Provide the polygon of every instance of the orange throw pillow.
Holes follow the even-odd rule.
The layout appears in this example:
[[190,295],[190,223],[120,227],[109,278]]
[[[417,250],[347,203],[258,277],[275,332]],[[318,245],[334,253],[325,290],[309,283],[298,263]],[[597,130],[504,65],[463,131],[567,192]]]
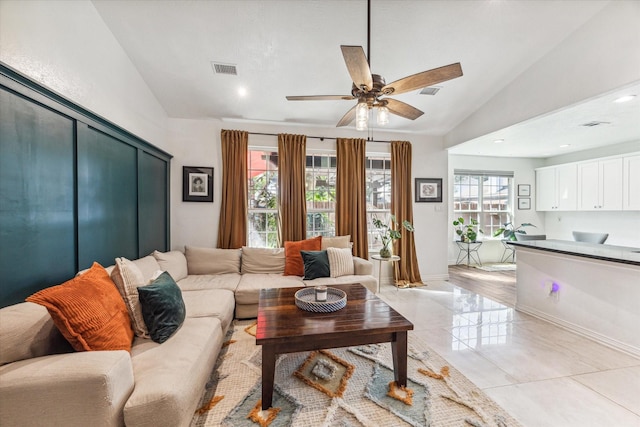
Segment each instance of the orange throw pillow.
[[301,250],[310,251],[317,251],[321,250],[321,246],[322,236],[317,236],[317,237],[300,241],[286,241],[284,245],[285,251],[285,262],[284,275],[304,276],[304,264],[300,252]]
[[133,332],[128,312],[123,299],[105,269],[99,264],[94,262],[93,266],[85,273],[62,284],[44,289],[30,296],[26,300],[46,307],[56,326],[76,351],[115,350],[125,350],[130,351],[133,338]]

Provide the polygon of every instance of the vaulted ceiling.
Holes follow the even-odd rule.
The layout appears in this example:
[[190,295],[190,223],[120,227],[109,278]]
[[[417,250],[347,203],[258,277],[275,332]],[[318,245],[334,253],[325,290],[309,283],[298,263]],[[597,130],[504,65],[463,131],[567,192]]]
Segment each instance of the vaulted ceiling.
[[[610,1],[413,1],[371,0],[371,42],[367,47],[367,4],[365,0],[337,1],[305,1],[283,0],[255,1],[139,1],[92,0],[95,7],[170,117],[181,118],[214,118],[265,123],[305,124],[316,126],[334,126],[355,101],[286,101],[285,95],[349,95],[351,83],[339,45],[360,45],[370,49],[371,72],[384,76],[388,82],[425,70],[457,62],[462,64],[464,76],[439,84],[437,95],[421,95],[419,90],[396,96],[426,113],[413,122],[393,115],[387,128],[394,131],[445,135],[512,81],[603,9]],[[216,74],[212,63],[230,64],[236,67],[237,75]],[[530,125],[521,131],[511,130],[521,138],[548,127]],[[640,129],[626,126],[624,137],[640,137]],[[511,155],[544,156],[526,151],[524,147]],[[486,148],[466,148],[470,155]],[[637,109],[627,114],[631,116],[640,110],[640,103],[636,101]]]

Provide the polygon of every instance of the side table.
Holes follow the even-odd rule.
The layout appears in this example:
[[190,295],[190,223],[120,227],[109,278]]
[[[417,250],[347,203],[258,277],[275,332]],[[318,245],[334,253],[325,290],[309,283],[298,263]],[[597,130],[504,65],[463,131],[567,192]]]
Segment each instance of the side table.
[[456,265],[462,264],[466,258],[467,267],[469,267],[471,259],[481,266],[482,266],[478,252],[478,248],[479,249],[483,242],[467,242],[455,241],[455,242],[459,249],[458,259],[457,257]]
[[[401,257],[396,255],[392,255],[391,257],[386,258],[379,255],[371,255],[371,259],[378,261],[379,265],[378,284],[378,294],[380,291],[381,274],[382,262],[391,262],[392,264],[401,260]],[[396,289],[398,289],[397,287],[396,285]]]

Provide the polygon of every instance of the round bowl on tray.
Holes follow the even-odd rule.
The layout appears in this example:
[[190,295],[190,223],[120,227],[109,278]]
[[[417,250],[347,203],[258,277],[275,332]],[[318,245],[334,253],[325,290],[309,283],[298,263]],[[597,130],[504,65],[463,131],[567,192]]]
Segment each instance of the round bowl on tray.
[[333,312],[345,308],[347,301],[346,293],[341,290],[329,287],[327,287],[327,301],[316,301],[315,296],[315,287],[302,288],[295,293],[295,303],[298,308],[306,311],[322,313]]

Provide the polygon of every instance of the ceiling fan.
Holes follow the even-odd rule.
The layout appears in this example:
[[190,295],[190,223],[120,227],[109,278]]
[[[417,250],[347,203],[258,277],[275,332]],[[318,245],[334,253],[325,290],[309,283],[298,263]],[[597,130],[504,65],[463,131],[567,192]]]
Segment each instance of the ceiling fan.
[[[351,95],[321,95],[299,96],[286,96],[287,100],[292,101],[321,100],[352,100],[357,99],[358,103],[349,110],[338,123],[337,127],[346,126],[356,119],[356,129],[361,130],[367,129],[368,113],[373,108],[378,108],[378,124],[382,125],[388,123],[388,112],[413,121],[425,113],[410,105],[392,98],[387,97],[434,85],[463,75],[460,63],[456,63],[414,74],[386,84],[384,77],[370,72],[370,51],[366,56],[362,47],[358,46],[341,45],[342,53],[349,73],[353,81]],[[367,39],[368,52],[370,47],[370,0],[368,0]]]

